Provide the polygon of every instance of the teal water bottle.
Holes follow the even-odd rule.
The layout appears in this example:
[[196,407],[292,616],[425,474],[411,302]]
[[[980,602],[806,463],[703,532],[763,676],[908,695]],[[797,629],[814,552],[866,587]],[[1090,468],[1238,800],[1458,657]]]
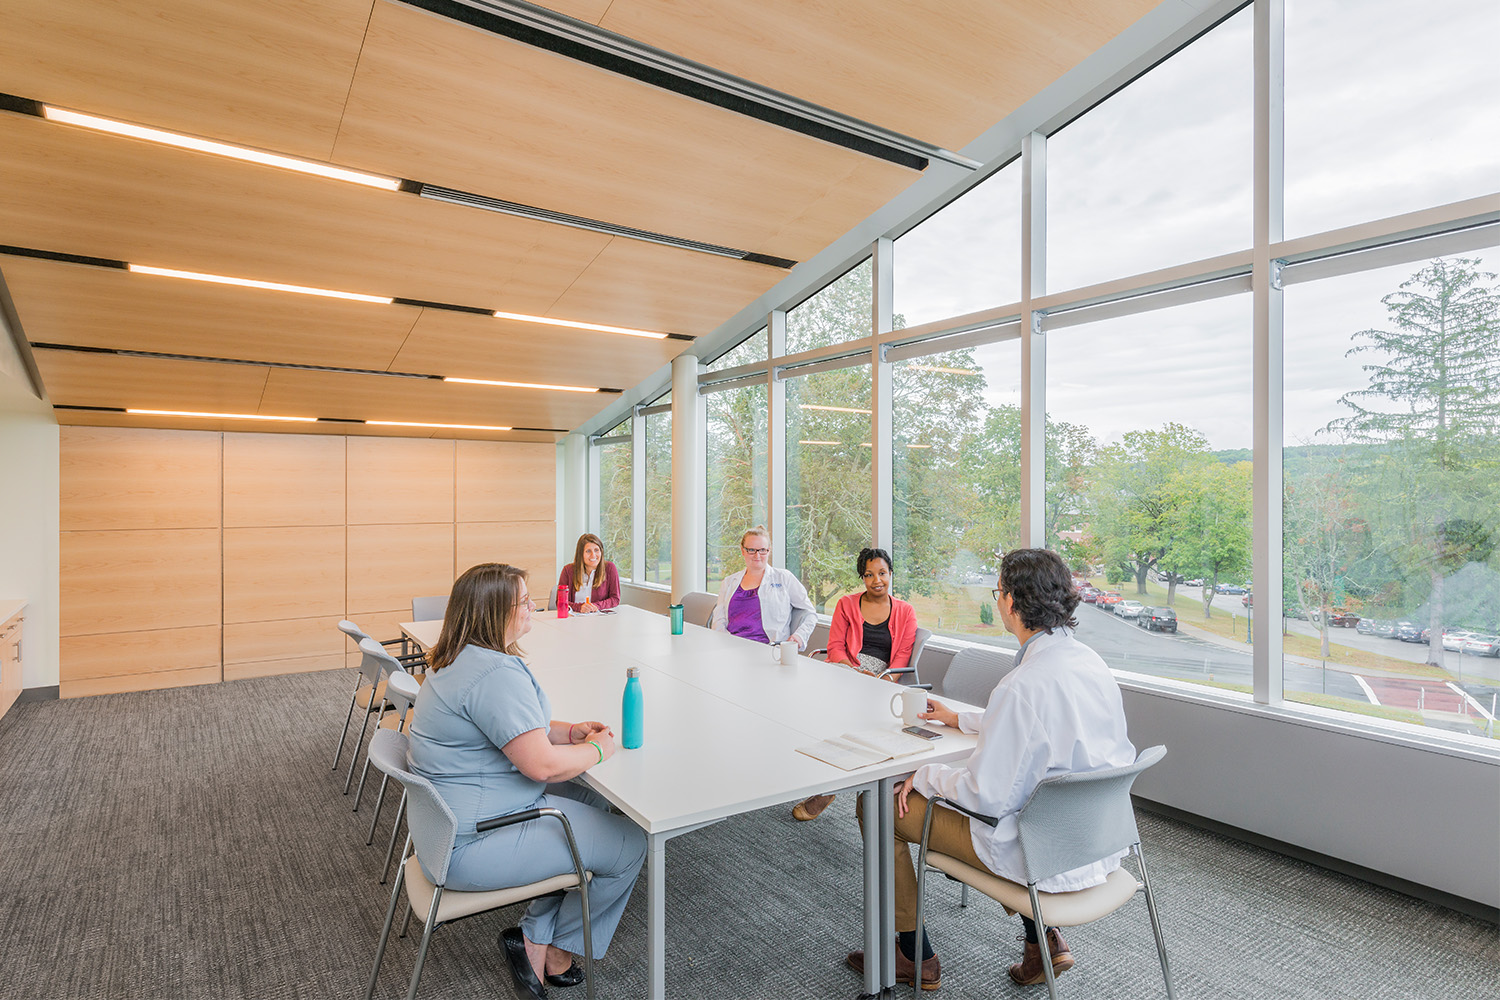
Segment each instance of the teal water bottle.
[[638,749],[643,745],[644,715],[643,695],[639,675],[639,668],[630,666],[627,670],[627,680],[623,697],[623,721],[622,746],[627,749]]

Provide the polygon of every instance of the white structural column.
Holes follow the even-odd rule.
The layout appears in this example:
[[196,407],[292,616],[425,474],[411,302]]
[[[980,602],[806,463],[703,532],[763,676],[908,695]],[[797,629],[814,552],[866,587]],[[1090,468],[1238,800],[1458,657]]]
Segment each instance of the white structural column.
[[573,432],[564,438],[562,444],[563,473],[561,479],[563,486],[559,504],[561,515],[558,527],[558,563],[571,562],[577,537],[588,530],[588,509],[590,505],[587,470],[590,446],[587,435]]
[[[894,457],[892,423],[892,365],[883,360],[878,342],[872,340],[871,367],[872,390],[871,397],[871,534],[874,546],[890,551],[894,547],[892,502]],[[875,339],[893,329],[893,241],[886,236],[875,241],[872,256],[873,282],[872,309],[872,335]]]
[[1021,417],[1021,531],[1025,546],[1044,547],[1049,540],[1045,537],[1045,434],[1046,412],[1046,351],[1042,313],[1033,311],[1032,302],[1045,294],[1046,212],[1046,136],[1033,132],[1023,139],[1021,229],[1022,246]]
[[705,404],[698,390],[698,377],[703,367],[695,355],[686,352],[672,361],[672,578],[671,585],[673,601],[680,602],[683,594],[705,589],[706,453],[706,427]]
[[[785,384],[777,376],[776,369],[772,366],[767,373],[768,398],[767,497],[767,526],[771,533],[771,561],[774,565],[786,566],[786,469],[787,465]],[[786,348],[786,312],[778,309],[771,312],[768,318],[768,348],[770,357],[783,356]]]
[[646,462],[646,421],[637,407],[632,410],[630,422],[631,431],[632,467],[631,489],[632,493],[631,511],[632,527],[631,532],[632,566],[631,575],[633,580],[638,582],[646,580],[646,534],[645,530],[646,496],[645,476]]
[[1253,337],[1253,434],[1254,474],[1252,492],[1253,528],[1252,556],[1255,603],[1251,616],[1253,628],[1253,690],[1255,702],[1275,706],[1283,701],[1283,647],[1281,621],[1283,602],[1283,300],[1278,263],[1271,258],[1272,246],[1283,240],[1284,148],[1284,0],[1254,0],[1254,160]]

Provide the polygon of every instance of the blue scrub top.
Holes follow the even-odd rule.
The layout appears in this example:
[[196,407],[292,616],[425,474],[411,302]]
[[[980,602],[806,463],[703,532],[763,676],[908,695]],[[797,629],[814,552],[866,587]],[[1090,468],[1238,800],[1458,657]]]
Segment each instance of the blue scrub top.
[[500,749],[513,738],[534,729],[548,730],[552,714],[549,700],[524,661],[518,657],[469,644],[447,667],[428,675],[418,695],[410,731],[409,764],[413,772],[430,780],[457,819],[458,844],[474,838],[477,822],[534,807],[545,791],[545,784],[526,777]]

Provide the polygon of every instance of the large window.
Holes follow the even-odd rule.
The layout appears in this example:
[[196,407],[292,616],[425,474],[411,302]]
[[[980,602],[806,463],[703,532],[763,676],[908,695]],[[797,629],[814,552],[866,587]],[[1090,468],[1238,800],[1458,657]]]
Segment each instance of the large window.
[[1006,634],[994,616],[990,591],[994,587],[999,555],[1020,543],[1020,478],[1019,341],[1013,340],[979,348],[937,354],[897,363],[892,370],[894,583],[895,593],[913,604],[920,624],[934,631],[1000,641]]
[[1047,290],[1063,290],[1249,248],[1252,242],[1252,22],[1247,7],[1048,139],[1047,152]]
[[[1079,635],[1115,668],[1252,690],[1247,621],[1251,572],[1251,299],[1246,294],[1056,330],[1047,334],[1048,462],[1047,539],[1102,596],[1079,608]],[[1153,624],[1149,608],[1170,608],[1171,626],[1161,612]]]
[[841,343],[869,336],[871,329],[872,305],[872,262],[868,259],[786,314],[786,352],[790,354]]
[[745,529],[766,523],[767,430],[766,385],[758,384],[710,394],[705,398],[707,459],[706,522],[706,579],[708,588],[714,592],[725,576],[743,567],[739,543]]
[[732,349],[707,366],[708,370],[715,371],[753,363],[766,361],[769,355],[768,346],[768,332],[766,328],[762,328]]
[[605,558],[614,561],[622,579],[632,579],[632,552],[633,506],[632,474],[633,458],[630,434],[631,421],[627,419],[605,436],[625,439],[599,446],[598,456],[600,488],[599,509],[600,537],[604,544]]
[[[645,416],[645,564],[640,571],[640,579],[650,583],[671,584],[672,524],[672,417],[670,412]],[[669,402],[665,398],[658,403]]]
[[829,612],[837,598],[859,586],[854,564],[859,550],[870,545],[871,476],[870,411],[871,384],[868,364],[790,378],[786,385],[786,567],[800,578],[817,608]]
[[1422,3],[1371,2],[1367,0],[1286,0],[1286,234],[1292,238],[1495,192],[1500,170],[1500,5],[1491,0],[1426,0]]
[[1285,697],[1367,714],[1472,733],[1488,729],[1486,715],[1500,678],[1500,606],[1500,326],[1500,251],[1439,258],[1287,287],[1286,298],[1284,505],[1284,565],[1288,618],[1284,669]]
[[1021,293],[1020,247],[1021,243],[1021,162],[1017,159],[970,191],[894,241],[893,304],[898,329],[1018,301]]

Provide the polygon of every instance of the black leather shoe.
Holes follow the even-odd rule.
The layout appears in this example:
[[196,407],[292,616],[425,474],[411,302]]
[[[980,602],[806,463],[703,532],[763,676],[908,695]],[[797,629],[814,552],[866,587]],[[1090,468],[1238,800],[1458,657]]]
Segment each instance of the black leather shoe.
[[583,982],[585,977],[582,965],[575,959],[567,970],[559,974],[545,974],[545,981],[547,985],[562,988],[571,987]]
[[508,963],[519,997],[529,997],[544,1000],[547,996],[546,990],[536,976],[525,948],[524,938],[521,930],[518,926],[505,929],[499,934],[499,946]]

